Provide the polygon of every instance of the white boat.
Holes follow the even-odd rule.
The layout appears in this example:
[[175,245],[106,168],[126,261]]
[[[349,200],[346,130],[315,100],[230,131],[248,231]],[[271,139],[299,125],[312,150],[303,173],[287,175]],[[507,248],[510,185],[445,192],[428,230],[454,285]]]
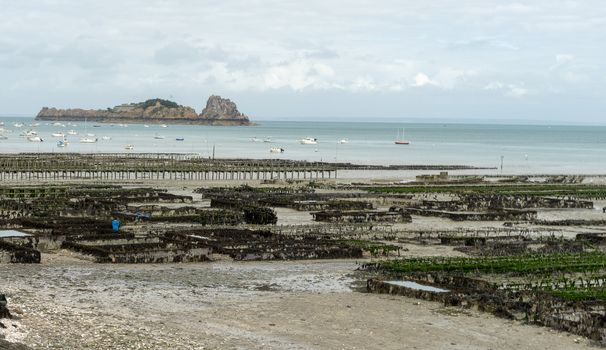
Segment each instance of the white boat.
[[124,148],[127,150],[131,150],[134,149],[134,145],[130,144],[126,144]]
[[20,128],[24,126],[24,124],[22,123],[13,123],[13,126],[17,128]]
[[301,139],[299,142],[304,145],[317,145],[317,143],[318,143],[316,138],[308,137],[307,138]]
[[111,140],[112,138],[108,136],[104,136],[100,139],[105,140]]
[[157,134],[155,134],[154,139],[165,139],[165,136]]
[[272,147],[271,149],[270,147],[270,152],[273,153],[282,153],[286,150],[285,149],[277,147]]
[[165,128],[169,127],[165,124],[161,124],[160,127]]
[[96,138],[89,137],[85,137],[80,139],[80,143],[95,143],[99,140]]
[[62,132],[55,132],[51,134],[53,137],[57,137],[64,138],[65,136],[66,135]]
[[145,128],[149,128],[149,125],[145,125],[147,124],[143,125]]
[[349,142],[349,140],[347,139],[342,139],[338,142],[341,144],[348,144]]
[[250,141],[255,142],[262,142],[262,140],[256,137],[254,137],[250,139],[252,140]]
[[37,136],[31,136],[27,138],[28,141],[33,142],[41,142],[45,141],[41,138]]
[[95,137],[95,134],[91,133],[87,133],[86,136],[89,137]]
[[63,127],[64,125],[62,123],[56,122],[51,124],[53,125],[51,126],[58,126]]
[[77,132],[76,131],[72,129],[73,130],[69,130],[67,133],[67,134],[72,135],[76,135],[79,133]]
[[271,137],[267,137],[262,141],[266,143],[270,143],[272,142]]
[[33,130],[27,130],[29,131],[25,131],[20,134],[20,136],[30,137],[38,135],[37,134],[37,132]]

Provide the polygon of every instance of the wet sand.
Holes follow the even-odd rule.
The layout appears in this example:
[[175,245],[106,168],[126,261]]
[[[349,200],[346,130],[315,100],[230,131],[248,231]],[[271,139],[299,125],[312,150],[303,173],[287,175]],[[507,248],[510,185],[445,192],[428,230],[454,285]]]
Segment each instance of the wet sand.
[[42,265],[0,265],[0,279],[16,319],[3,322],[10,327],[0,330],[9,340],[21,342],[33,348],[48,349],[71,348],[88,349],[429,349],[581,349],[590,346],[587,341],[568,334],[497,318],[485,313],[455,308],[446,308],[440,304],[395,296],[362,293],[358,291],[365,280],[355,272],[357,263],[350,261],[248,262],[226,262],[154,265],[113,265],[93,264],[79,259],[72,253],[62,251],[58,254],[44,254]]

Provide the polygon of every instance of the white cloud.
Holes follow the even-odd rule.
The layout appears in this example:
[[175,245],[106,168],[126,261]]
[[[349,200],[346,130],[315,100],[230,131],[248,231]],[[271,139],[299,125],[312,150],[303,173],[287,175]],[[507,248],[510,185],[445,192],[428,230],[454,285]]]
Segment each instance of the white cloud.
[[483,89],[489,91],[500,91],[506,96],[518,98],[525,96],[529,93],[529,90],[526,88],[524,83],[516,84],[508,84],[498,81],[492,81],[484,86]]
[[555,59],[555,63],[550,66],[549,69],[551,70],[555,70],[559,68],[567,65],[571,62],[575,60],[575,56],[572,54],[556,54]]
[[319,88],[323,88],[330,87],[331,83],[331,78],[335,75],[334,70],[326,64],[320,63],[316,63],[303,60],[300,60],[287,64],[280,65],[269,68],[264,77],[264,81],[265,87],[273,89],[288,88],[299,91],[308,87]]
[[528,14],[537,11],[537,8],[521,3],[517,2],[506,4],[500,4],[492,5],[490,1],[485,1],[482,7],[472,7],[464,8],[464,12],[479,15],[513,15]]
[[429,78],[426,74],[422,73],[418,73],[414,78],[414,82],[411,86],[420,87],[430,85],[437,86],[438,84],[437,82]]
[[528,94],[529,91],[524,86],[520,85],[511,84],[508,86],[509,90],[506,94],[513,97],[522,97]]
[[529,13],[535,11],[535,8],[531,6],[525,4],[519,3],[510,3],[512,4],[498,5],[494,8],[494,12],[497,13],[505,13],[520,14]]
[[484,86],[484,90],[499,90],[503,89],[505,85],[501,82],[497,81],[493,81]]
[[576,57],[572,54],[557,54],[556,57],[556,63],[560,64],[564,64],[573,61],[575,58]]

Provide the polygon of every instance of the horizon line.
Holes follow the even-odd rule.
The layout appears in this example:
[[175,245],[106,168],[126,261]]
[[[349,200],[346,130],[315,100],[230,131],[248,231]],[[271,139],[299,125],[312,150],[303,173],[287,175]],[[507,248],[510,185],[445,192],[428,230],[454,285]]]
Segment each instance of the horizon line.
[[[551,122],[544,120],[533,119],[529,120],[498,118],[491,120],[487,120],[472,118],[457,118],[423,117],[412,117],[400,119],[385,117],[379,117],[379,120],[366,120],[359,118],[355,118],[352,120],[345,120],[345,118],[334,117],[327,119],[317,118],[293,117],[293,119],[287,118],[251,119],[251,122],[298,122],[331,123],[403,123],[426,124],[467,124],[490,125],[499,125],[550,126],[606,126],[606,122],[592,121],[580,121],[570,122],[559,120]],[[36,117],[28,114],[0,114],[0,118],[28,118],[33,119]]]

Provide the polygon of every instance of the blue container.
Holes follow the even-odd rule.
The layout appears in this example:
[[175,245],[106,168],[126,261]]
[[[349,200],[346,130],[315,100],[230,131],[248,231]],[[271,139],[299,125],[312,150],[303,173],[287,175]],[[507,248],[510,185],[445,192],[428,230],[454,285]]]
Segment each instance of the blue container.
[[114,232],[118,232],[119,230],[120,225],[120,221],[116,219],[115,219],[113,220],[112,221],[112,227]]

